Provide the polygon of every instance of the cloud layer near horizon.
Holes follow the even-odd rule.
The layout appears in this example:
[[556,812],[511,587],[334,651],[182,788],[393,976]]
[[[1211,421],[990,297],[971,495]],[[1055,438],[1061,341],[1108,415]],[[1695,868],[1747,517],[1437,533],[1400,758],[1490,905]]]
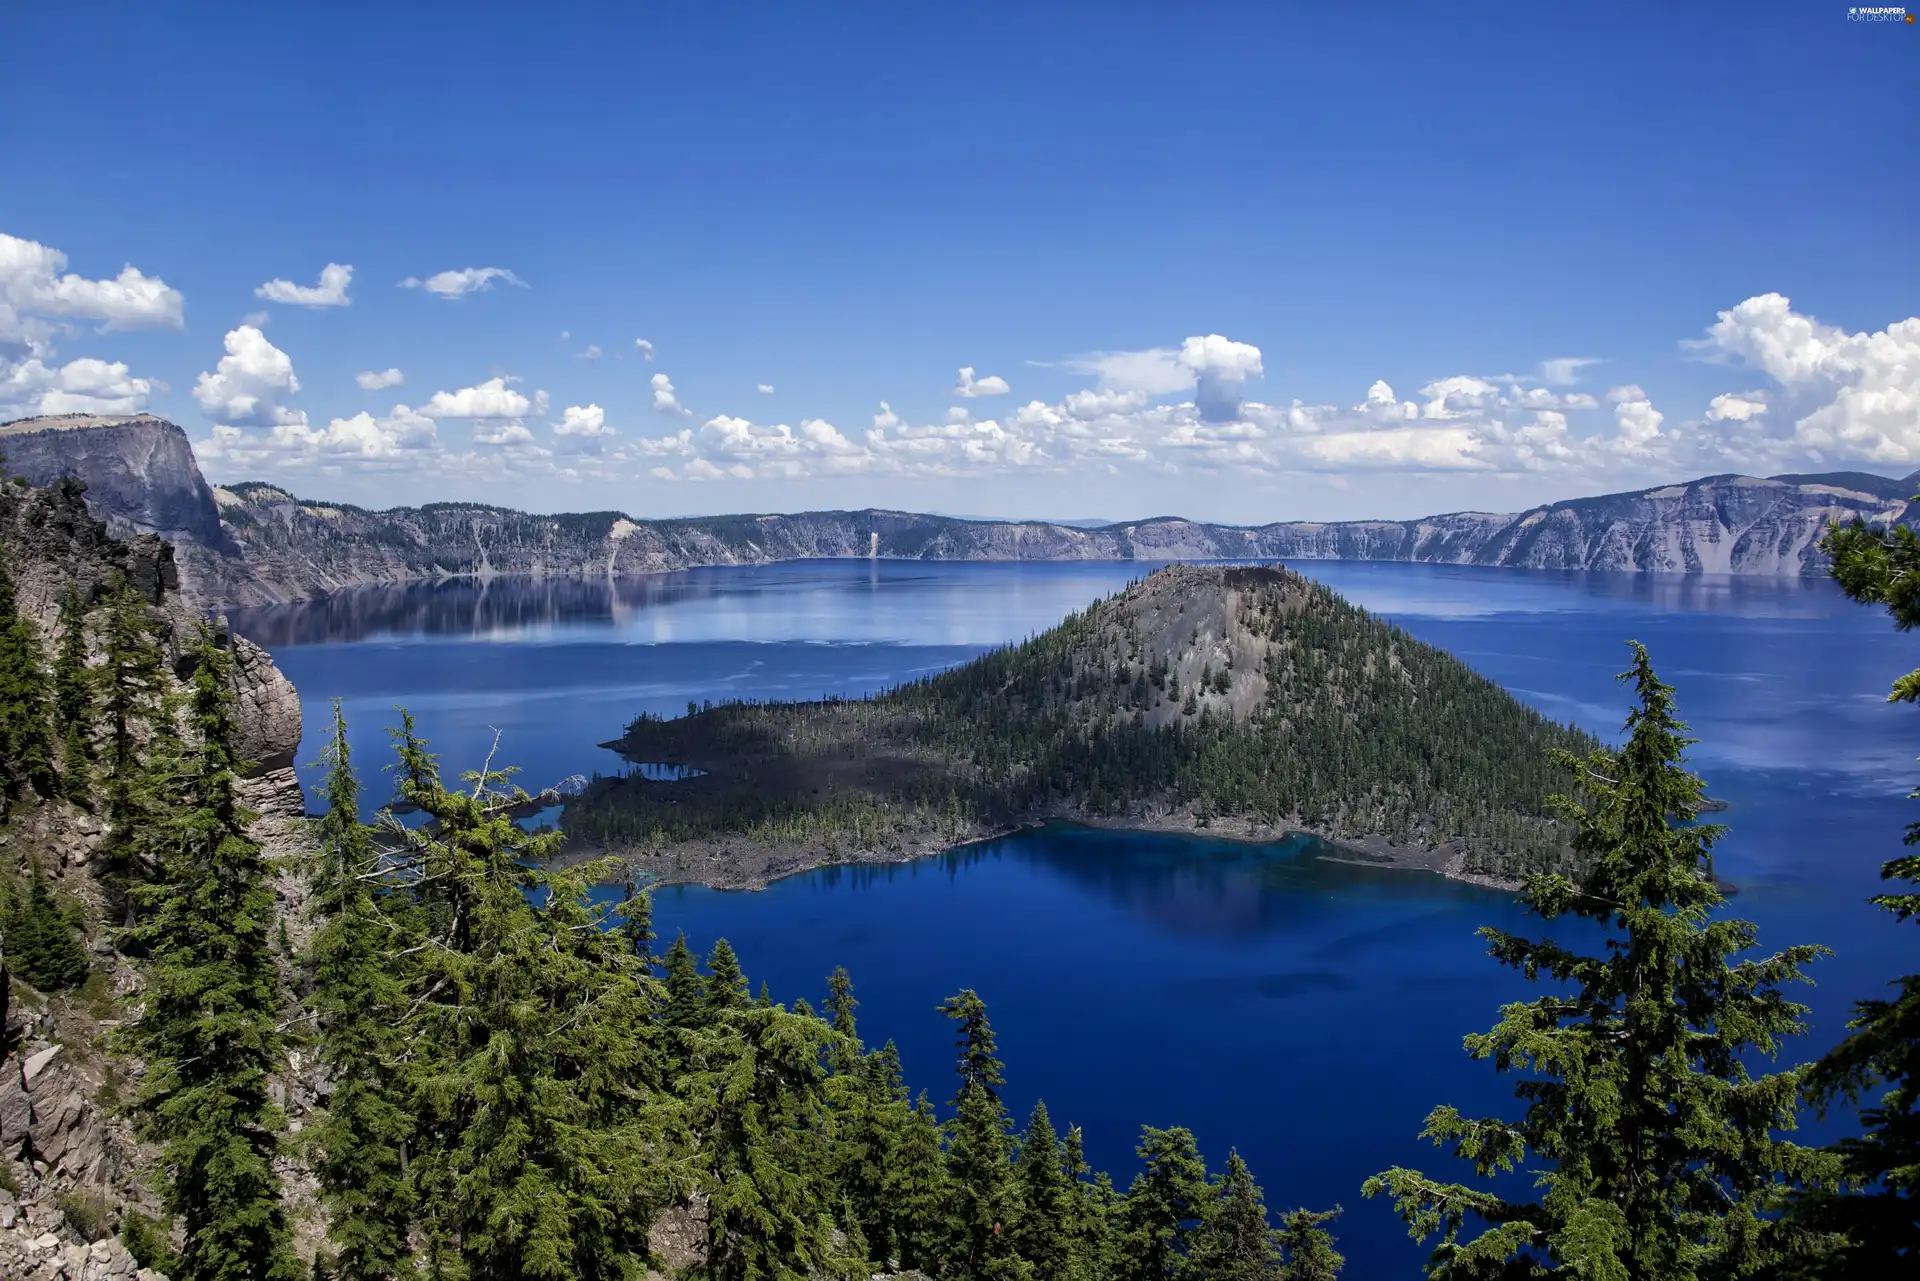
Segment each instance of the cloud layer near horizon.
[[[262,317],[230,328],[191,386],[208,428],[194,444],[204,463],[222,477],[294,475],[313,467],[450,476],[484,473],[664,482],[791,481],[839,477],[984,477],[1015,474],[1415,474],[1554,475],[1585,483],[1738,471],[1920,466],[1920,317],[1873,332],[1850,332],[1795,311],[1786,296],[1765,292],[1730,306],[1694,337],[1674,336],[1691,358],[1725,367],[1726,388],[1701,405],[1660,407],[1635,383],[1587,384],[1600,358],[1543,356],[1534,376],[1451,374],[1404,394],[1382,377],[1341,405],[1263,395],[1267,355],[1255,344],[1219,334],[1190,335],[1158,347],[1032,361],[1084,378],[1088,385],[1052,399],[1013,397],[990,415],[974,406],[1014,394],[1007,379],[962,366],[943,417],[915,423],[884,402],[860,425],[804,416],[795,423],[756,421],[748,404],[716,405],[663,370],[646,375],[636,393],[654,414],[625,421],[594,403],[563,405],[507,373],[422,393],[424,399],[310,425],[293,356],[268,338]],[[166,385],[118,361],[89,356],[60,363],[54,342],[88,321],[100,332],[182,326],[181,292],[130,264],[100,280],[72,273],[59,249],[0,234],[0,418],[52,413],[130,413],[145,409]],[[329,263],[311,287],[276,278],[255,291],[274,303],[319,309],[348,307],[352,267]],[[504,267],[449,270],[404,284],[449,300],[522,280]],[[399,368],[356,375],[365,393],[400,385]],[[637,339],[632,352],[644,363],[656,359],[653,342]],[[761,406],[771,387],[746,381]]]

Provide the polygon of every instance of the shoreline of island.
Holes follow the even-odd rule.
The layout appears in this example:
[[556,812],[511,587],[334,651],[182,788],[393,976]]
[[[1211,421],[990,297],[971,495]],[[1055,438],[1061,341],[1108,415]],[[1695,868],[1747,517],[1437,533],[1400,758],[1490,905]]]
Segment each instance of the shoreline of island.
[[1311,837],[1323,846],[1312,855],[1323,861],[1371,868],[1431,873],[1448,880],[1516,894],[1522,884],[1467,869],[1465,851],[1457,841],[1433,845],[1397,843],[1382,834],[1336,835],[1307,826],[1259,824],[1238,816],[1213,817],[1204,823],[1187,811],[1116,818],[1057,809],[1009,823],[903,828],[877,847],[848,848],[827,840],[795,845],[772,845],[732,835],[698,838],[651,850],[618,850],[583,845],[567,848],[553,863],[563,868],[607,860],[620,864],[623,879],[648,886],[693,885],[728,891],[760,891],[779,880],[827,867],[903,865],[1057,824],[1120,832],[1144,832],[1253,845],[1276,845],[1295,837]]

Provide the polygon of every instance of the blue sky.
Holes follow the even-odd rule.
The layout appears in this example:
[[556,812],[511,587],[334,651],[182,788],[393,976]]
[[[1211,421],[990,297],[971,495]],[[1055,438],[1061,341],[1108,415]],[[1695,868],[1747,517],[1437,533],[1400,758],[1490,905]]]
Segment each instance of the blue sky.
[[[1858,467],[1899,475],[1920,466],[1919,25],[1850,22],[1846,5],[1386,6],[1193,5],[297,6],[70,5],[9,14],[11,121],[0,224],[0,414],[148,408],[184,425],[214,479],[271,478],[303,494],[379,505],[468,496],[546,509],[616,506],[642,515],[881,504],[971,514],[1120,518],[1166,512],[1248,521],[1500,508],[1713,472]],[[403,382],[363,391],[355,377],[392,369]],[[343,290],[322,287],[327,264],[352,268]]]

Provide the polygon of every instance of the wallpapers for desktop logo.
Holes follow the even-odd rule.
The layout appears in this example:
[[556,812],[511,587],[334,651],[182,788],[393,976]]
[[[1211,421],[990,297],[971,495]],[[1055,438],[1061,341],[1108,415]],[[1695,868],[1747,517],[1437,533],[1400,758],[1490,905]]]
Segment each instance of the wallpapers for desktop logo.
[[1901,23],[1907,25],[1915,25],[1915,15],[1903,7],[1881,7],[1849,7],[1848,18],[1849,22],[1874,23]]

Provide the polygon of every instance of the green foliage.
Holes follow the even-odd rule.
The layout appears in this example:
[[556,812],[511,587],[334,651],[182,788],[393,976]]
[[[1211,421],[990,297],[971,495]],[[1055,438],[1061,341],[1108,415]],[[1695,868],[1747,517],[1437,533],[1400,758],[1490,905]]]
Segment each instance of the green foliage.
[[[1522,1120],[1470,1119],[1443,1105],[1428,1115],[1424,1136],[1471,1163],[1480,1177],[1525,1168],[1543,1193],[1528,1203],[1397,1167],[1366,1181],[1365,1194],[1389,1193],[1416,1239],[1441,1234],[1427,1274],[1451,1279],[1557,1275],[1612,1279],[1756,1276],[1830,1243],[1776,1213],[1790,1186],[1832,1177],[1832,1159],[1777,1137],[1794,1126],[1805,1068],[1753,1077],[1746,1066],[1753,1054],[1774,1055],[1802,1026],[1803,1009],[1780,991],[1825,949],[1805,945],[1745,960],[1757,941],[1752,924],[1716,914],[1723,900],[1711,877],[1711,849],[1723,829],[1697,823],[1702,785],[1681,763],[1688,738],[1643,649],[1636,644],[1629,679],[1638,695],[1623,749],[1560,759],[1575,774],[1584,802],[1564,801],[1590,875],[1582,886],[1552,874],[1530,880],[1525,902],[1546,921],[1573,914],[1607,931],[1605,952],[1589,956],[1554,941],[1485,930],[1493,957],[1533,979],[1548,976],[1562,991],[1505,1007],[1495,1029],[1465,1039],[1470,1055],[1527,1075],[1514,1089],[1527,1106]],[[1487,1227],[1462,1240],[1469,1216]]]
[[1212,1205],[1205,1166],[1191,1133],[1182,1127],[1164,1130],[1146,1127],[1137,1151],[1144,1167],[1127,1193],[1123,1217],[1124,1251],[1123,1281],[1157,1281],[1186,1276],[1191,1272],[1190,1258]]
[[1342,1213],[1337,1206],[1333,1211],[1319,1212],[1297,1209],[1284,1217],[1282,1224],[1275,1234],[1284,1261],[1280,1273],[1284,1281],[1334,1281],[1344,1264],[1344,1258],[1334,1248],[1334,1240],[1322,1226]]
[[0,557],[0,816],[28,790],[45,798],[59,793],[59,778],[54,764],[57,753],[50,718],[50,682],[34,621],[18,611],[14,587],[5,565],[4,557]]
[[60,608],[60,643],[53,670],[54,728],[61,740],[62,786],[65,797],[81,807],[89,806],[92,793],[94,758],[93,735],[95,680],[89,664],[85,609],[77,589],[69,583]]
[[[1811,1189],[1794,1206],[1797,1217],[1810,1226],[1842,1233],[1848,1241],[1830,1262],[1831,1276],[1889,1274],[1920,1261],[1920,973],[1896,979],[1892,996],[1857,1002],[1847,1037],[1816,1064],[1807,1079],[1807,1098],[1823,1110],[1843,1098],[1857,1107],[1862,1133],[1843,1138],[1834,1146],[1846,1180],[1845,1187]],[[1905,632],[1920,622],[1920,593],[1914,575],[1920,567],[1920,538],[1906,525],[1877,531],[1858,522],[1847,528],[1834,527],[1825,542],[1835,578],[1854,601],[1885,606],[1897,629]],[[1882,879],[1906,883],[1901,889],[1870,899],[1903,921],[1920,917],[1920,856],[1906,855],[1885,862]],[[1912,702],[1920,698],[1920,671],[1898,679],[1888,701]],[[1908,826],[1905,844],[1920,845],[1920,822]]]
[[391,931],[374,893],[382,878],[382,866],[358,813],[358,787],[352,771],[344,721],[337,699],[326,754],[328,811],[315,825],[319,852],[309,872],[310,906],[320,923],[310,947],[311,990],[306,1004],[314,1016],[321,1058],[333,1081],[325,1112],[311,1132],[312,1166],[328,1216],[328,1234],[336,1249],[333,1274],[341,1281],[385,1281],[411,1271],[411,1255],[407,1235],[412,1209],[403,1154],[412,1133],[412,1118],[402,1105],[400,1065],[406,1049],[401,1021],[407,1004],[405,987],[389,956]]
[[10,896],[0,926],[0,936],[4,936],[7,963],[19,977],[43,992],[76,987],[86,982],[90,968],[88,955],[79,933],[77,913],[57,903],[38,864],[34,864],[26,894]]
[[565,825],[575,837],[615,848],[655,848],[686,840],[736,834],[760,843],[886,848],[909,831],[962,833],[1047,812],[1120,817],[1148,804],[1313,828],[1335,836],[1373,834],[1433,844],[1459,841],[1475,869],[1516,877],[1527,871],[1575,871],[1565,852],[1568,829],[1546,807],[1553,750],[1588,751],[1593,739],[1546,719],[1450,656],[1349,604],[1324,587],[1281,570],[1173,571],[1229,575],[1242,634],[1264,648],[1265,701],[1230,715],[1225,694],[1234,677],[1225,667],[1196,669],[1183,684],[1164,645],[1141,621],[1185,598],[1149,580],[1020,644],[867,700],[713,705],[678,719],[635,718],[623,749],[635,759],[691,760],[717,772],[687,785],[606,779],[566,806]]
[[73,1187],[59,1194],[58,1203],[69,1227],[84,1241],[91,1242],[113,1235],[113,1212],[105,1197],[96,1191]]
[[119,1237],[138,1267],[153,1270],[171,1278],[180,1274],[180,1260],[171,1243],[169,1225],[133,1209],[127,1209],[123,1213]]
[[153,847],[161,852],[156,880],[135,890],[145,918],[127,934],[150,958],[143,1011],[127,1031],[125,1045],[144,1059],[147,1071],[134,1106],[142,1137],[161,1145],[162,1202],[183,1223],[184,1241],[175,1281],[295,1281],[301,1270],[290,1248],[274,1166],[280,1117],[268,1100],[267,1079],[281,1063],[279,979],[269,944],[274,901],[260,849],[244,832],[253,816],[236,797],[230,659],[204,628],[192,651],[190,736],[182,746],[159,810]]
[[108,604],[103,629],[104,660],[96,675],[107,740],[101,789],[107,823],[103,851],[110,888],[118,894],[130,925],[137,907],[134,885],[153,873],[158,854],[146,846],[166,826],[164,799],[173,785],[168,773],[174,764],[173,715],[167,701],[168,687],[159,623],[137,591],[121,577]]
[[1019,1210],[1010,1161],[1013,1149],[1009,1121],[997,1089],[1004,1081],[995,1039],[983,1000],[969,988],[944,1001],[939,1010],[957,1025],[956,1065],[959,1087],[953,1101],[954,1114],[947,1126],[947,1169],[952,1201],[941,1273],[960,1281],[976,1281],[1022,1275],[1010,1229]]
[[1196,1236],[1190,1262],[1193,1272],[1209,1281],[1264,1281],[1281,1276],[1282,1258],[1276,1232],[1270,1228],[1264,1200],[1248,1168],[1236,1152],[1231,1152],[1223,1176],[1213,1185],[1201,1227]]

